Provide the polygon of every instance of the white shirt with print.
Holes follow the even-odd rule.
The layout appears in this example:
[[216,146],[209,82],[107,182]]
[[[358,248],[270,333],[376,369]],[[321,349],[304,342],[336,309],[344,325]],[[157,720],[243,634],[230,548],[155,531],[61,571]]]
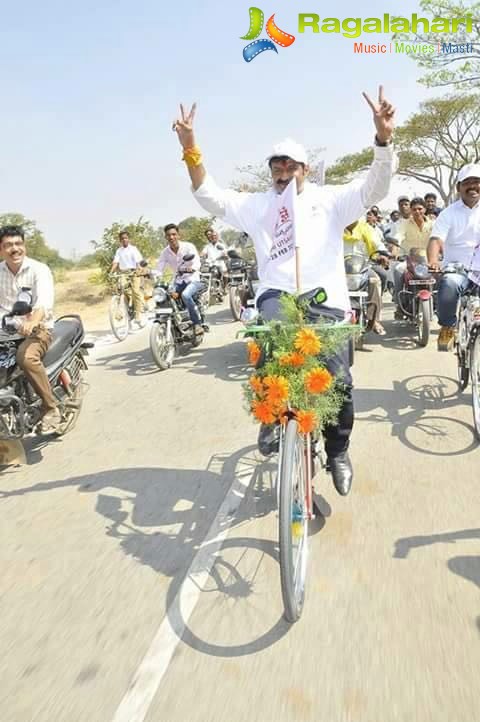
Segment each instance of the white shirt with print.
[[[327,293],[327,306],[345,310],[350,307],[343,260],[343,233],[345,227],[360,217],[366,208],[381,201],[388,193],[392,174],[396,168],[396,158],[393,147],[374,147],[374,160],[365,179],[338,186],[320,186],[306,182],[302,193],[297,195],[295,206],[295,234],[300,244],[300,277],[302,294],[321,286]],[[246,233],[252,238],[256,252],[260,282],[257,297],[270,288],[292,293],[296,292],[295,250],[289,240],[291,219],[286,217],[281,198],[273,188],[266,192],[249,193],[219,188],[211,176],[207,176],[201,187],[193,192],[196,199],[207,212],[222,218],[225,222]]]

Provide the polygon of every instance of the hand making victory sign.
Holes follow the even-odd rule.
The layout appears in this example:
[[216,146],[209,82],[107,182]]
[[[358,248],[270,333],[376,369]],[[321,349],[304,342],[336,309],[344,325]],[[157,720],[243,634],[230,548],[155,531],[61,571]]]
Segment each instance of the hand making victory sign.
[[376,136],[378,143],[385,144],[391,141],[394,128],[394,119],[395,109],[391,103],[385,99],[384,94],[383,86],[379,85],[378,103],[373,102],[367,93],[362,93],[373,112],[373,116],[376,130]]
[[174,121],[171,128],[177,133],[180,143],[184,149],[190,148],[194,146],[193,120],[194,120],[196,109],[196,103],[194,103],[191,108],[190,112],[186,113],[183,104],[180,104],[181,118]]

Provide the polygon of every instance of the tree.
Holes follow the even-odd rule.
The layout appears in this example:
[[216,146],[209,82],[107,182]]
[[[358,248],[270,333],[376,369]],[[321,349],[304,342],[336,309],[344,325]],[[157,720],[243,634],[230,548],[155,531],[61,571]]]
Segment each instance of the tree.
[[[472,33],[467,33],[464,25],[459,25],[456,33],[414,33],[394,35],[392,39],[399,41],[403,40],[420,44],[428,44],[433,50],[429,53],[424,53],[419,48],[416,52],[410,53],[410,57],[416,61],[420,68],[428,70],[426,74],[419,81],[428,86],[460,86],[466,83],[480,84],[480,2],[468,2],[449,0],[420,0],[422,14],[429,15],[430,19],[437,17],[448,19],[463,17],[468,13],[472,16]],[[438,52],[439,43],[467,46],[464,52]]]
[[[469,162],[477,162],[480,158],[480,96],[474,94],[468,95],[464,94],[429,100],[421,103],[419,111],[411,116],[404,125],[396,129],[395,142],[399,157],[399,175],[412,178],[431,185],[438,193],[446,205],[454,197],[457,171],[463,165]],[[337,160],[333,166],[327,169],[327,183],[338,183],[345,182],[359,172],[366,170],[372,162],[374,150],[367,148],[356,154],[345,156]]]
[[202,249],[207,241],[205,234],[205,232],[213,223],[215,219],[214,217],[206,218],[188,217],[180,222],[178,225],[182,240],[190,242],[194,244],[199,252]]
[[51,269],[66,268],[71,267],[73,264],[69,261],[61,257],[58,251],[49,247],[46,242],[43,233],[37,226],[36,222],[27,218],[19,213],[8,213],[0,215],[0,226],[11,225],[21,226],[24,230],[27,253],[31,258],[47,264]]
[[[238,172],[248,177],[233,182],[232,187],[237,190],[251,192],[263,192],[271,188],[272,182],[269,166],[266,162],[250,164],[236,168]],[[319,158],[320,153],[324,151],[324,148],[314,148],[308,151],[308,158],[310,170],[309,175],[309,180],[323,185],[324,179],[324,160]]]
[[107,283],[108,277],[115,253],[119,245],[119,233],[124,230],[129,232],[130,242],[138,248],[146,260],[152,261],[158,256],[163,245],[163,230],[154,228],[150,222],[140,217],[138,221],[127,224],[116,222],[109,227],[104,229],[102,240],[98,242],[92,241],[100,270],[100,277],[102,282]]

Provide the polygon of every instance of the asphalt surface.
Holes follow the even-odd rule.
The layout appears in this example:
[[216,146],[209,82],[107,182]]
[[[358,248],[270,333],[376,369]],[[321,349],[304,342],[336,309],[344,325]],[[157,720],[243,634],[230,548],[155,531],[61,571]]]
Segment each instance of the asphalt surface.
[[244,348],[226,307],[211,310],[212,330],[202,346],[177,359],[172,369],[160,373],[152,363],[146,329],[119,343],[100,342],[92,357],[88,378],[90,386],[77,428],[61,440],[32,439],[26,443],[27,465],[3,470],[0,477],[1,543],[0,606],[0,722],[294,722],[473,722],[478,721],[480,601],[480,451],[473,432],[469,391],[458,394],[454,356],[436,351],[434,334],[427,349],[418,348],[407,325],[386,319],[387,338],[369,337],[363,352],[357,352],[354,370],[357,412],[352,447],[356,478],[350,496],[341,499],[327,477],[318,486],[323,514],[312,524],[306,603],[302,619],[292,627],[283,620],[277,556],[277,519],[270,490],[274,463],[260,460],[255,450],[256,428],[242,406],[241,384],[247,377]]

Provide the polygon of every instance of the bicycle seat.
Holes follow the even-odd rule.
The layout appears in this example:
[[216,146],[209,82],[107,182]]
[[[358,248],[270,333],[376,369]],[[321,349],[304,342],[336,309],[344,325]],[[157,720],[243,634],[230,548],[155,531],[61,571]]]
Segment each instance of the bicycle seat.
[[56,321],[53,330],[53,340],[48,350],[43,359],[43,363],[45,367],[51,366],[57,362],[65,352],[69,348],[78,344],[83,337],[84,333],[82,322],[79,318],[72,317],[61,319]]

